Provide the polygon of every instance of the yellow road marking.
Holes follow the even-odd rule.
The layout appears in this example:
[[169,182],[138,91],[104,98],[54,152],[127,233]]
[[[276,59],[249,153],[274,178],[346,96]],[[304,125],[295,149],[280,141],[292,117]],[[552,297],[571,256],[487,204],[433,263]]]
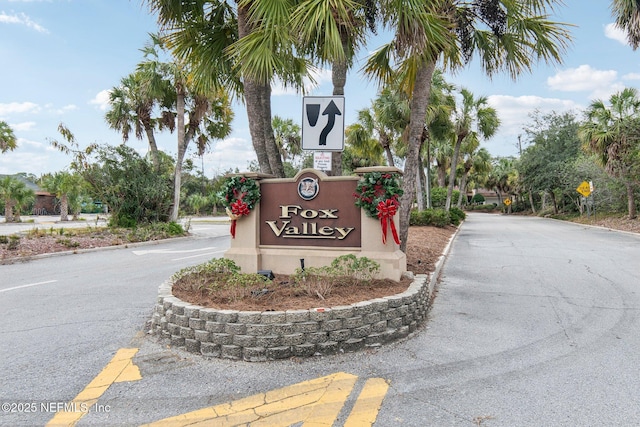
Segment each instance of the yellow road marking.
[[[265,393],[251,396],[239,400],[202,409],[157,421],[142,427],[219,426],[223,427],[246,425],[250,423],[251,427],[283,427],[302,422],[304,427],[329,427],[334,424],[344,404],[353,390],[357,377],[347,373],[338,373],[303,382]],[[363,421],[359,426],[371,425],[375,419],[388,385],[384,380],[376,381],[368,380],[359,398],[365,397],[368,402],[360,405],[356,402],[353,423]],[[375,410],[373,417],[361,417],[360,410]]]
[[371,426],[375,421],[383,400],[388,390],[389,386],[387,382],[381,378],[372,378],[367,380],[349,416],[345,422],[344,427]]
[[117,382],[134,381],[142,379],[139,370],[137,366],[133,364],[132,359],[138,351],[137,347],[128,349],[120,349],[105,367],[70,403],[69,408],[76,410],[58,412],[47,425],[47,427],[60,426],[74,426],[88,411],[111,385]]

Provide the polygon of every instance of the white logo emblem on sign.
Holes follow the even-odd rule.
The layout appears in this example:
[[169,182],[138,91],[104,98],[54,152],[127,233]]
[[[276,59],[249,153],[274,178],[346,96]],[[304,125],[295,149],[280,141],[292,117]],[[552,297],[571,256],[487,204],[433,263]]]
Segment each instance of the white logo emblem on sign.
[[311,200],[317,196],[319,189],[318,180],[310,177],[308,177],[301,180],[298,185],[298,194],[302,199],[307,201]]

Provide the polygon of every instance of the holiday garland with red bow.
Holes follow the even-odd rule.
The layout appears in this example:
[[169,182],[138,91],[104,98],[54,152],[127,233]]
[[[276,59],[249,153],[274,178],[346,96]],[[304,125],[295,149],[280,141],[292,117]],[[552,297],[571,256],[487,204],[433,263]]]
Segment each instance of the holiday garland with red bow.
[[224,182],[222,191],[219,193],[222,199],[222,203],[225,208],[227,214],[231,219],[231,228],[230,230],[232,238],[235,238],[236,230],[236,222],[241,216],[249,215],[251,211],[260,200],[260,191],[257,182],[253,179],[242,176],[231,176]]
[[397,212],[399,205],[399,198],[404,193],[395,174],[380,172],[368,172],[363,175],[356,188],[356,192],[352,195],[356,198],[355,205],[365,210],[366,215],[370,217],[379,219],[381,226],[383,243],[386,244],[388,226],[390,227],[395,243],[400,244],[397,232],[393,218]]

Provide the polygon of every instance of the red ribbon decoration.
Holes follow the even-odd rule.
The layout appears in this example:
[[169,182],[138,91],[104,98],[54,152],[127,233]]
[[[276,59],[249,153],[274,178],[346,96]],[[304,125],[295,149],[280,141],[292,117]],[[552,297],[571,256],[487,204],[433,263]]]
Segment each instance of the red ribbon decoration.
[[383,244],[386,244],[387,234],[387,223],[389,223],[395,243],[399,245],[400,243],[395,225],[393,218],[397,211],[397,205],[396,200],[388,199],[383,202],[379,202],[377,206],[378,218],[380,219],[382,232],[382,238]]
[[[231,212],[234,216],[239,217],[245,215],[249,215],[250,211],[248,206],[244,201],[243,203],[242,197],[247,193],[243,193],[239,199],[234,202],[231,206]],[[236,219],[232,219],[231,224],[230,235],[231,233],[232,238],[235,238],[236,230]]]

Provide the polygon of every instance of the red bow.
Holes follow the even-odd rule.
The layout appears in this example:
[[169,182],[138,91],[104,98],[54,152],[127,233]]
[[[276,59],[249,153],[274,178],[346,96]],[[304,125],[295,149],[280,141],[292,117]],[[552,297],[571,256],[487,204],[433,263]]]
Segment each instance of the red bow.
[[[231,213],[236,216],[250,215],[250,211],[248,205],[240,198],[234,202],[231,206]],[[236,219],[232,219],[231,223],[231,227],[230,231],[232,238],[235,238],[236,230]]]
[[400,243],[393,218],[397,211],[397,201],[389,199],[383,202],[379,202],[377,206],[378,218],[380,219],[382,232],[382,238],[383,244],[386,244],[387,232],[387,223],[389,223],[395,243],[399,245]]

